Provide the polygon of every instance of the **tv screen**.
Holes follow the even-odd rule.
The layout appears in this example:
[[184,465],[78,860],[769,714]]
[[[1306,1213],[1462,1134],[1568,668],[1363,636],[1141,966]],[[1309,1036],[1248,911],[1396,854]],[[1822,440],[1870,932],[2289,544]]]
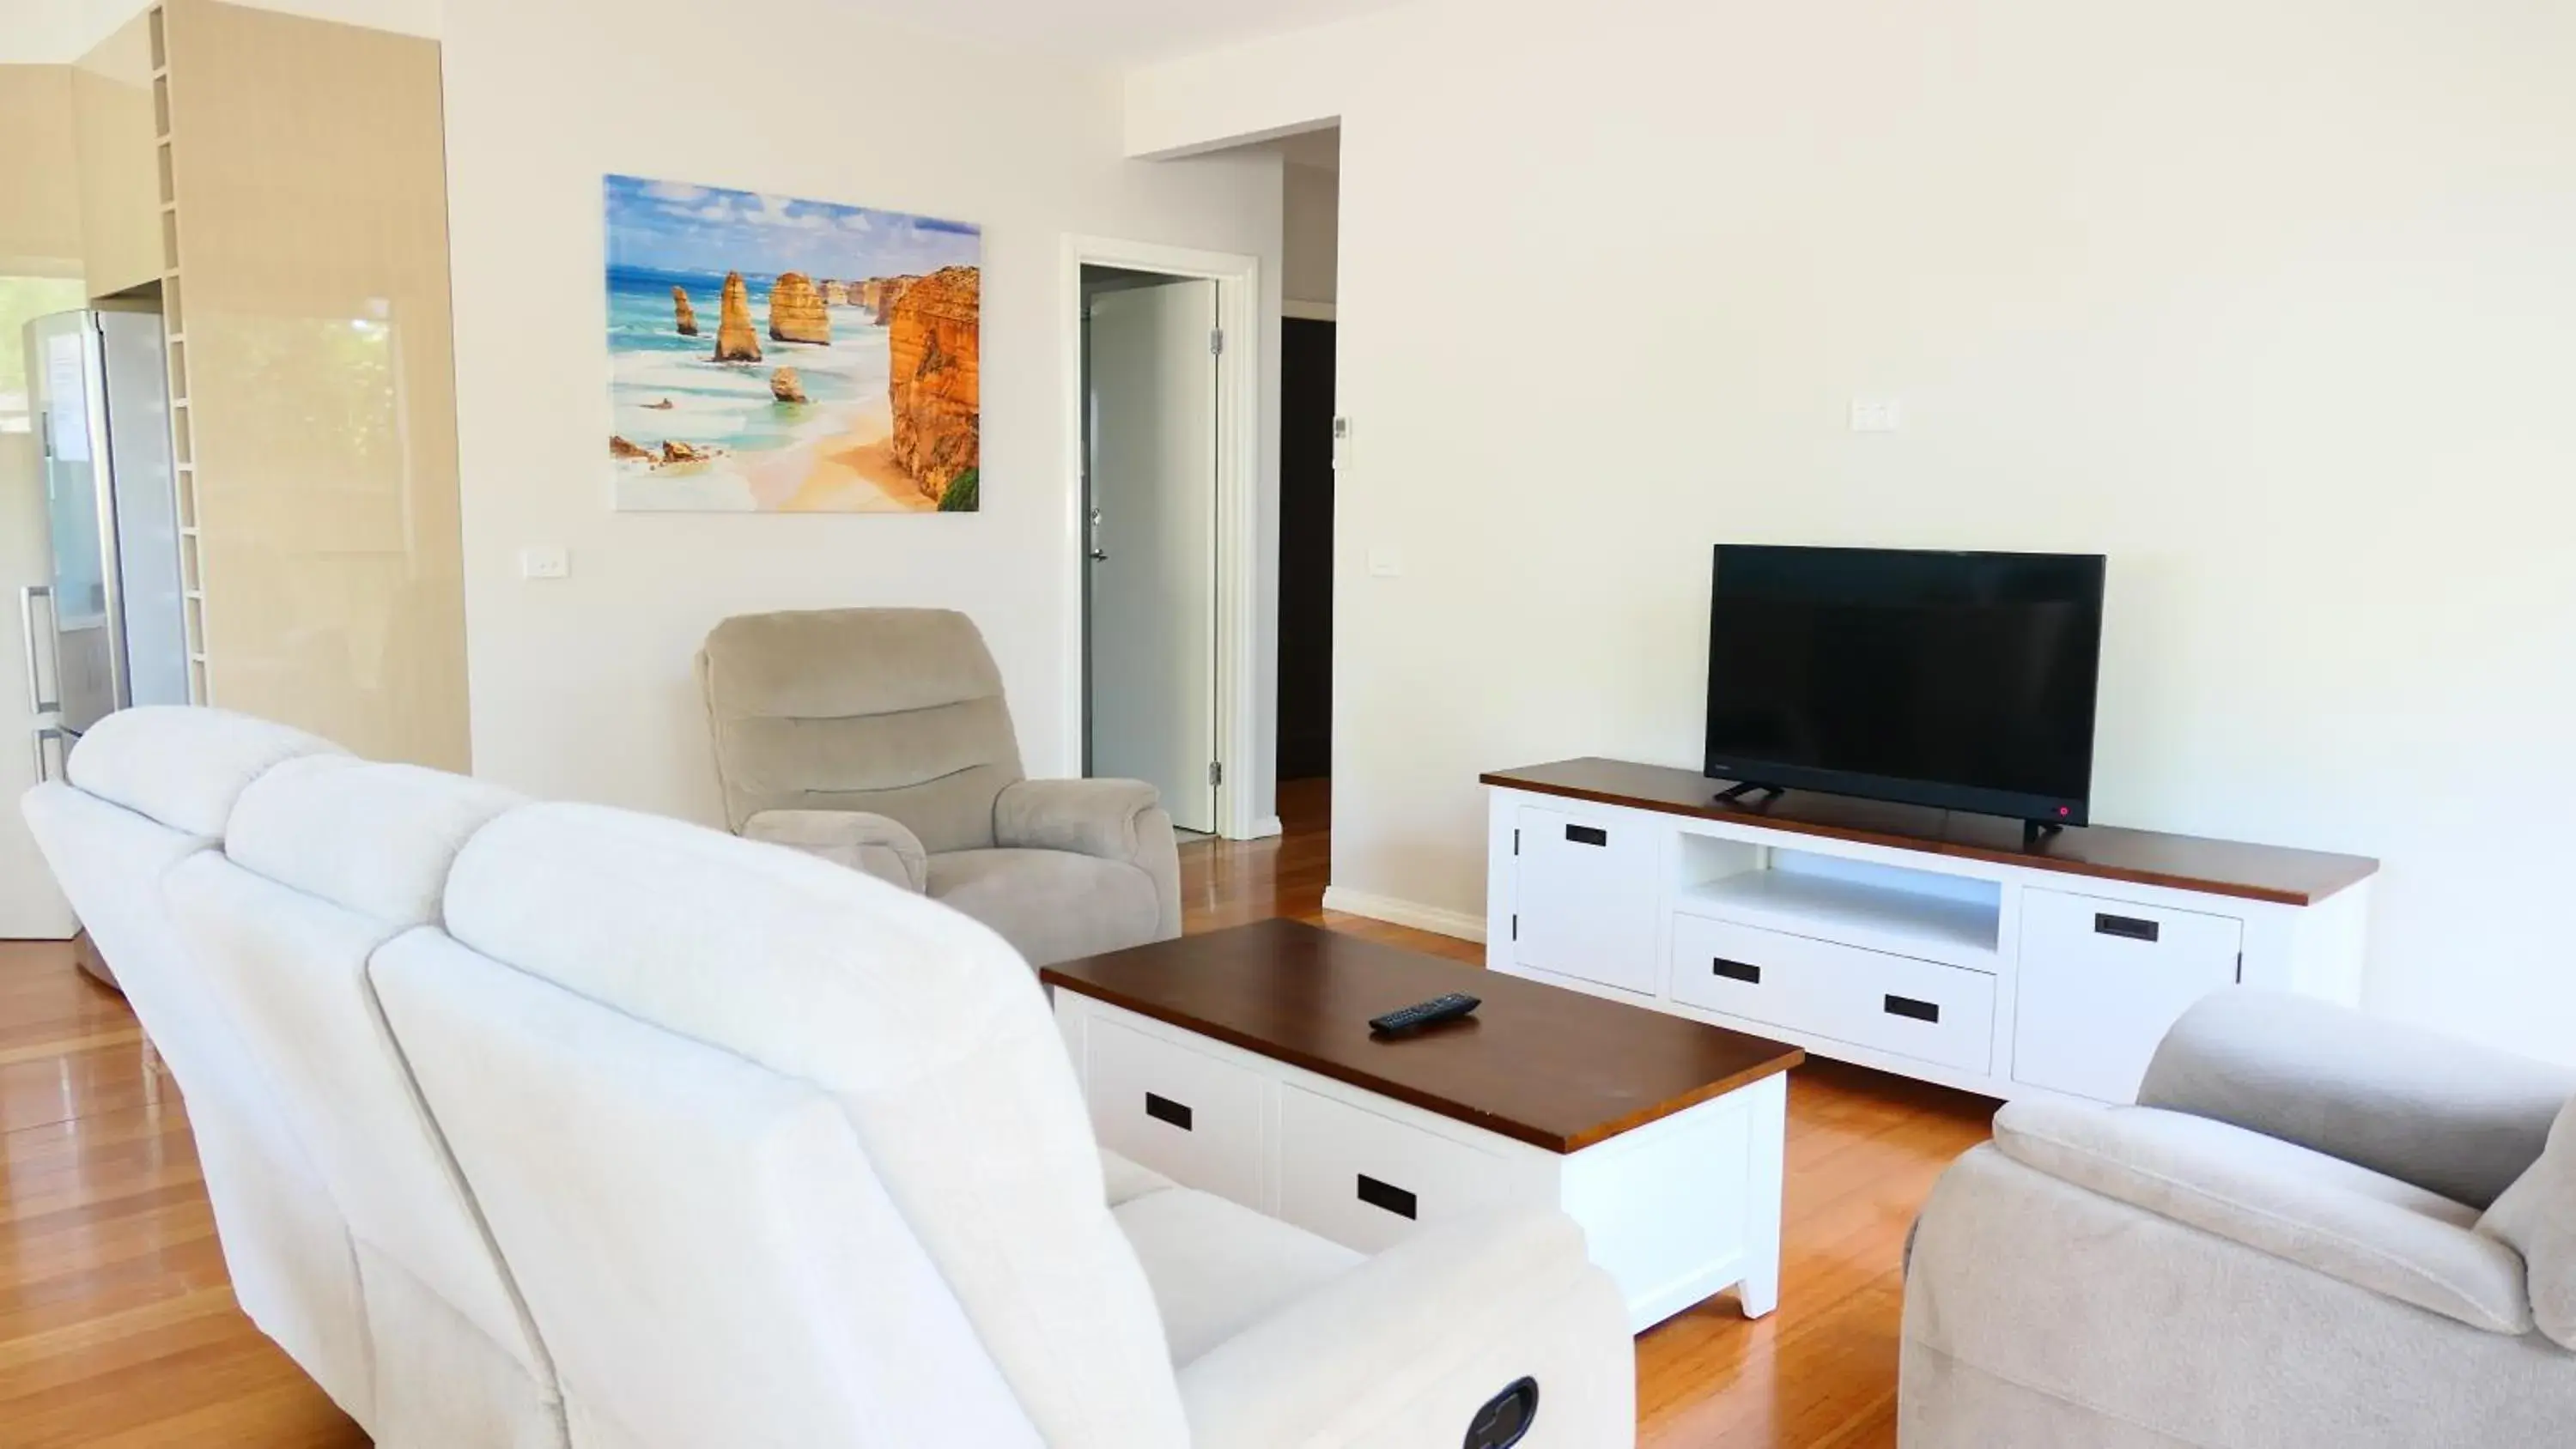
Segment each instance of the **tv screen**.
[[2087,823],[2105,564],[2103,556],[1718,545],[1713,586],[1705,770],[1710,777],[1786,789],[1805,789],[2074,825]]

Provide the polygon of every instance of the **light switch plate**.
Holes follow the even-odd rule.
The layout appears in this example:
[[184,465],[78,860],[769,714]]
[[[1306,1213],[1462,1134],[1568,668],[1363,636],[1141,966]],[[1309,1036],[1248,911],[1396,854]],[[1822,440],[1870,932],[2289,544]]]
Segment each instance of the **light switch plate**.
[[520,560],[522,578],[530,580],[552,580],[568,578],[569,562],[567,550],[560,546],[529,546],[522,549]]
[[1855,433],[1898,432],[1902,423],[1902,403],[1894,399],[1854,399],[1850,411],[1850,430]]

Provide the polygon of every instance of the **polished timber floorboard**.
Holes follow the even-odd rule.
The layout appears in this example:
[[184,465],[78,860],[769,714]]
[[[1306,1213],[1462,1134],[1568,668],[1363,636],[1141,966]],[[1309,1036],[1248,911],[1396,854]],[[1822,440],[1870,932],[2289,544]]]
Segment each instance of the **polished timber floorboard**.
[[[78,974],[63,946],[0,943],[0,1449],[256,1446],[260,1449],[338,1449],[367,1441],[233,1306],[177,1089],[120,998]],[[1781,1309],[1750,1324],[1722,1297],[1654,1328],[1638,1342],[1640,1443],[1654,1449],[1712,1445],[1852,1449],[1893,1445],[1900,1251],[1911,1217],[1944,1164],[1984,1136],[1991,1103],[1855,1069],[1816,1062],[1792,1075]],[[1323,781],[1282,785],[1285,837],[1254,843],[1197,842],[1183,848],[1188,929],[1198,932],[1279,914],[1472,961],[1479,946],[1320,910],[1330,860]]]

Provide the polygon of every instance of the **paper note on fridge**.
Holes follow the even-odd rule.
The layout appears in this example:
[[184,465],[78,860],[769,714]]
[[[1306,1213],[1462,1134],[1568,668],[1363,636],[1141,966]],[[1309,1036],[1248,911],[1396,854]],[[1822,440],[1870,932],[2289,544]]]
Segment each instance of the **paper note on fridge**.
[[46,393],[49,416],[48,450],[56,460],[68,462],[87,462],[92,457],[86,403],[86,366],[80,334],[54,334],[46,339]]

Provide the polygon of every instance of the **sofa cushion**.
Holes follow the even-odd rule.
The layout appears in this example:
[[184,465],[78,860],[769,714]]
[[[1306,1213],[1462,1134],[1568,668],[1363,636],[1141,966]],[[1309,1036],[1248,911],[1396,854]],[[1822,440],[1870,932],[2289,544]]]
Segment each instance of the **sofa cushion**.
[[509,812],[477,834],[458,857],[446,898],[447,931],[464,947],[617,1015],[756,1067],[827,1102],[948,1287],[1039,1433],[1050,1442],[1156,1446],[1181,1442],[1185,1434],[1146,1279],[1110,1216],[1097,1145],[1074,1071],[1041,987],[1007,944],[975,921],[857,871],[669,820],[585,805],[537,804]]
[[2065,1181],[2385,1295],[2496,1333],[2523,1334],[2533,1326],[2519,1262],[2496,1242],[2473,1232],[2477,1211],[2367,1168],[2209,1119],[2155,1109],[2026,1100],[2007,1105],[1994,1119],[1995,1145],[2008,1157]]
[[1101,1152],[1106,1201],[1113,1209],[1136,1198],[1176,1187],[1172,1180],[1104,1147]]
[[1114,1208],[1114,1215],[1143,1266],[1161,1316],[1173,1364],[1179,1367],[1365,1260],[1360,1254],[1304,1230],[1213,1195],[1186,1189],[1173,1188],[1133,1197]]
[[298,756],[342,753],[329,742],[268,721],[218,710],[179,706],[146,706],[119,711],[98,722],[83,736],[66,763],[66,778],[78,790],[190,835],[218,838],[225,833],[229,815],[244,788],[276,765]]
[[438,923],[449,866],[471,834],[524,799],[499,787],[411,765],[370,763],[346,756],[318,756],[284,762],[243,791],[225,839],[225,855],[251,873],[382,922],[406,926]]
[[2576,1099],[2571,1099],[2558,1115],[2540,1159],[2501,1195],[2479,1223],[2479,1230],[2510,1245],[2524,1257],[2533,1318],[2539,1330],[2564,1348],[2576,1349]]
[[928,861],[928,895],[990,926],[1036,966],[1136,945],[1156,938],[1161,906],[1151,876],[1141,868],[1122,862],[1052,850],[994,849],[933,854]]

